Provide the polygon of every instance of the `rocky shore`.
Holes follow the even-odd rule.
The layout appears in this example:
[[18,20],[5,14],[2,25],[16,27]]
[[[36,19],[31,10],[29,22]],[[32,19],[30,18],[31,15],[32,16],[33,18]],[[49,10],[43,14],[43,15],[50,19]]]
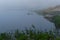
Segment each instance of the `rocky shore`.
[[49,19],[47,20],[52,21],[54,16],[58,16],[56,15],[60,16],[60,5],[58,5],[54,7],[50,7],[46,9],[39,11],[37,11],[37,14],[45,16],[43,17],[47,19]]
[[41,11],[37,11],[37,14],[40,15],[44,16],[44,18],[53,23],[54,23],[57,29],[60,29],[60,5],[53,7],[51,9],[51,7],[47,9]]

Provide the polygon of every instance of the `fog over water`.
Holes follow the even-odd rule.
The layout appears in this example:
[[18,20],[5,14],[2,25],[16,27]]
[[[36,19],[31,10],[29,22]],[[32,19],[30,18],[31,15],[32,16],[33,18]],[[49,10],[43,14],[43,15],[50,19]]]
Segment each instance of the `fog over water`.
[[[33,9],[36,10],[41,9],[39,10],[44,9],[45,9],[52,6],[60,5],[60,0],[0,0],[0,32],[11,31],[9,30],[20,29],[21,30],[25,28],[26,27],[31,27],[32,23],[33,24],[37,27],[35,28],[38,28],[42,30],[47,29],[51,29],[52,28],[53,29],[54,28],[54,24],[43,18],[43,16],[39,15],[38,15],[34,12],[28,11]],[[33,14],[31,15],[26,15],[29,13]]]

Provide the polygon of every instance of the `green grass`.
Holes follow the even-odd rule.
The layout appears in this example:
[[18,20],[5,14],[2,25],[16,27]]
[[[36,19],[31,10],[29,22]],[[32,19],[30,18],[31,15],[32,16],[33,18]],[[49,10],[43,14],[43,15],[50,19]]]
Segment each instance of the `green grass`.
[[[17,30],[12,34],[9,32],[9,33],[0,33],[0,40],[13,40],[14,38],[15,40],[50,40],[51,39],[51,40],[60,40],[60,36],[54,36],[54,32],[50,31],[49,32],[36,31],[35,26],[34,25],[32,25],[32,28],[28,29],[25,30],[25,31],[19,31],[19,30]],[[33,29],[32,29],[33,28]]]
[[55,24],[56,28],[60,28],[60,16],[54,16],[53,19],[53,23]]

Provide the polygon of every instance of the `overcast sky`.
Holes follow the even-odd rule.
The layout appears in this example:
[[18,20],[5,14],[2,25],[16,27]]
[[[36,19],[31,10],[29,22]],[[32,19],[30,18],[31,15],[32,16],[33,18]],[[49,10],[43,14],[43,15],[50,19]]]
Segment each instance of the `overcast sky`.
[[60,5],[60,0],[0,0],[0,8],[16,8],[27,7],[32,8],[36,7],[41,8],[50,7],[51,6]]

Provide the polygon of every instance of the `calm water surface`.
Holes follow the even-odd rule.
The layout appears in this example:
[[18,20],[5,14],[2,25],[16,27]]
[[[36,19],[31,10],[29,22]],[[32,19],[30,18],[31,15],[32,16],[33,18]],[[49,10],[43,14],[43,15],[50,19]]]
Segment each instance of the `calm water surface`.
[[[35,12],[32,12],[30,10],[42,9],[47,7],[52,6],[51,2],[53,2],[52,0],[50,2],[48,1],[49,3],[46,3],[47,0],[46,1],[43,0],[43,1],[42,0],[40,1],[40,0],[0,0],[0,32],[11,31],[11,30],[16,30],[16,29],[23,30],[27,27],[28,28],[31,27],[32,24],[35,25],[36,29],[43,30],[47,29],[47,30],[53,30],[55,28],[53,23],[49,22],[49,21],[43,18],[43,16],[39,15],[36,14]],[[56,5],[60,3],[55,4]],[[56,2],[58,2],[57,0]],[[54,3],[53,6],[54,6]],[[55,2],[54,2],[55,3]],[[49,5],[50,4],[50,5]],[[29,15],[28,15],[29,14]]]

